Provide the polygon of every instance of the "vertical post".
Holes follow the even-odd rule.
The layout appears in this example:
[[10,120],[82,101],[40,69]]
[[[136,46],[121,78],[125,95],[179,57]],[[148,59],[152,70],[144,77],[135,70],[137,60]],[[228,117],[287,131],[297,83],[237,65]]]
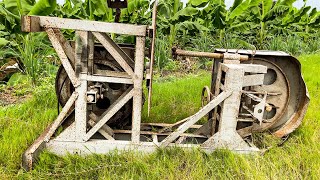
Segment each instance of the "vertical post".
[[259,151],[256,147],[248,145],[236,131],[237,125],[237,119],[240,107],[242,90],[244,78],[244,69],[241,65],[233,64],[221,64],[221,70],[225,71],[226,73],[224,85],[224,91],[232,92],[231,96],[225,99],[222,105],[219,123],[219,131],[212,136],[206,141],[202,145],[202,147],[213,148],[220,148],[234,150],[239,150],[245,152]]
[[244,69],[241,67],[237,65],[229,65],[232,66],[236,66],[231,68],[229,66],[226,73],[225,82],[224,86],[226,91],[233,91],[233,93],[230,97],[225,100],[222,106],[220,121],[219,126],[219,132],[224,132],[229,130],[233,130],[236,131],[237,123],[237,117],[239,113],[239,109],[241,101],[242,87],[244,76]]
[[78,98],[75,103],[75,136],[77,142],[84,142],[83,137],[84,137],[86,133],[87,123],[87,103],[86,99],[87,85],[86,77],[88,69],[87,67],[88,59],[88,32],[82,31],[76,31],[75,55],[75,68],[77,77],[80,79],[80,85],[77,87],[75,87],[75,90],[78,94]]
[[132,135],[131,139],[133,144],[139,144],[140,140],[140,128],[141,122],[142,102],[142,96],[143,74],[144,62],[145,42],[145,37],[137,36],[136,39],[136,45],[134,73],[133,79],[134,83],[133,107],[132,120]]
[[[88,32],[88,47],[87,45],[88,49],[88,65],[87,63],[88,69],[88,73],[89,75],[93,75],[94,71],[94,39],[93,34],[92,32]],[[87,104],[87,107],[88,111],[93,110],[93,104]]]
[[88,73],[91,75],[93,75],[94,67],[94,40],[92,32],[88,32]]

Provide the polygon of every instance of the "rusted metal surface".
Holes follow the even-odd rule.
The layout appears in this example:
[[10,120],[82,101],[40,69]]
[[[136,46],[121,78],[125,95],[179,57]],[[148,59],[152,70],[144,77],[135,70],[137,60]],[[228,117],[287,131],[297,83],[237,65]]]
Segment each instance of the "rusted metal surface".
[[205,86],[202,91],[201,96],[201,106],[203,107],[211,101],[211,97],[212,95],[209,87],[207,86]]
[[264,78],[264,82],[262,86],[258,86],[251,88],[252,91],[257,92],[269,92],[277,95],[267,95],[266,102],[272,106],[272,110],[268,112],[265,112],[263,119],[264,119],[262,123],[254,124],[254,128],[253,128],[255,132],[261,132],[271,128],[273,125],[277,123],[284,114],[288,106],[289,101],[290,97],[290,85],[288,80],[286,76],[280,68],[275,64],[264,59],[260,58],[256,58],[254,64],[260,64],[264,65],[268,67],[268,71]]
[[246,61],[248,60],[248,56],[244,55],[232,54],[229,53],[227,57],[224,57],[224,53],[215,53],[205,52],[187,51],[179,49],[178,49],[174,47],[173,49],[172,47],[172,54],[174,57],[178,56],[182,56],[199,57],[212,58],[219,59],[223,59],[225,58],[229,60],[234,60],[238,59],[238,55],[240,57],[240,61]]

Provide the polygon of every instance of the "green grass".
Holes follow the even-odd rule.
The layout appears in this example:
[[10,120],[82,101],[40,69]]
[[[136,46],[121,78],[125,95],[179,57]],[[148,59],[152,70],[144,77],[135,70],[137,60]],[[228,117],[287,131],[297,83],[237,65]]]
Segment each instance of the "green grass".
[[[47,85],[54,80],[50,79],[34,90],[33,98],[21,104],[0,108],[0,175],[1,179],[102,179],[210,179],[319,179],[320,175],[320,114],[318,109],[320,104],[319,92],[320,88],[320,78],[318,74],[320,63],[320,55],[304,55],[299,58],[302,64],[303,74],[309,89],[311,101],[307,114],[301,127],[294,132],[285,144],[280,147],[274,146],[262,156],[246,156],[234,154],[227,151],[217,151],[211,154],[207,154],[198,149],[188,150],[175,149],[159,150],[155,153],[144,155],[140,153],[126,152],[122,153],[114,152],[107,155],[92,155],[84,158],[77,156],[58,157],[47,152],[42,153],[38,163],[33,171],[26,172],[20,168],[21,160],[21,154],[44,129],[51,120],[52,122],[57,114],[55,96],[53,90],[53,85]],[[202,73],[198,75],[190,75],[182,79],[170,78],[159,80],[154,86],[153,110],[149,119],[144,108],[143,116],[145,122],[173,122],[181,119],[197,111],[200,106],[200,95],[202,87],[210,83],[210,75]],[[270,146],[276,144],[270,135],[265,135],[265,145]]]
[[183,79],[179,78],[178,79],[173,76],[166,77],[165,79],[161,79],[156,82],[153,87],[152,106],[150,117],[147,116],[147,110],[146,105],[143,112],[143,121],[148,122],[160,122],[173,123],[178,121],[196,112],[200,109],[201,105],[201,93],[203,86],[210,86],[211,77],[210,73],[206,72],[202,72],[195,75],[189,75]]

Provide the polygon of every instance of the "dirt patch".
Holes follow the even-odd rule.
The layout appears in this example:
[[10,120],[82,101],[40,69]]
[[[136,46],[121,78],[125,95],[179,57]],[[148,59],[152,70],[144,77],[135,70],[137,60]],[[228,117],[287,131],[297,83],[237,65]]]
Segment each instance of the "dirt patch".
[[8,105],[20,103],[31,97],[31,94],[27,94],[19,96],[16,95],[16,89],[9,87],[0,91],[0,106],[6,106]]

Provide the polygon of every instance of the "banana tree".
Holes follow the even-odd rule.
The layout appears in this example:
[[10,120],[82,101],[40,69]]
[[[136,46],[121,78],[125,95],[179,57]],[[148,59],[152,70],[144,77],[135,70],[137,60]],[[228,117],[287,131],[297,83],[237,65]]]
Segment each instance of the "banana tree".
[[8,44],[10,42],[9,39],[10,36],[14,36],[14,34],[21,33],[20,26],[21,15],[27,15],[25,14],[34,15],[46,15],[51,14],[54,10],[56,6],[56,0],[40,0],[36,2],[35,0],[3,0],[0,4],[0,46],[4,46]]
[[159,27],[160,31],[169,36],[168,38],[169,42],[169,45],[172,46],[173,45],[178,34],[179,34],[183,36],[189,35],[193,35],[202,31],[207,31],[208,29],[199,23],[196,18],[200,11],[200,10],[194,7],[186,6],[188,7],[183,8],[183,3],[179,0],[175,0],[170,2],[162,0],[161,2],[160,0],[158,7]]
[[257,25],[250,21],[249,11],[251,0],[235,0],[232,6],[227,11],[225,3],[223,0],[190,0],[187,6],[191,6],[193,7],[202,9],[198,16],[202,25],[208,28],[214,36],[219,37],[218,42],[226,42],[230,40],[235,39],[242,44],[247,43],[241,39],[239,34],[243,34],[248,33],[251,28]]
[[169,45],[172,46],[175,40],[176,34],[176,25],[172,23],[172,19],[179,11],[179,10],[183,9],[183,3],[179,0],[168,1],[164,0],[160,0],[158,4],[158,24],[160,25],[159,28],[161,32],[164,32],[164,34],[168,34],[169,36],[168,41],[169,39]]
[[303,27],[303,31],[307,34],[313,33],[317,32],[317,31],[320,27],[320,12],[315,9],[317,8],[313,8],[309,13],[307,12],[303,14],[299,17],[299,20],[297,24],[301,27]]
[[128,3],[128,7],[122,10],[121,13],[120,21],[125,23],[142,24],[150,24],[151,22],[151,12],[149,7],[151,7],[148,0],[129,0]]
[[275,2],[272,0],[251,0],[250,6],[250,10],[249,10],[252,15],[253,19],[252,20],[253,22],[259,25],[258,27],[253,29],[253,32],[255,32],[257,39],[256,38],[257,45],[260,49],[264,48],[264,42],[268,36],[268,33],[270,33],[270,29],[274,29],[280,25],[281,25],[282,19],[287,16],[290,11],[291,11],[293,7],[293,3],[297,0],[279,0]]

